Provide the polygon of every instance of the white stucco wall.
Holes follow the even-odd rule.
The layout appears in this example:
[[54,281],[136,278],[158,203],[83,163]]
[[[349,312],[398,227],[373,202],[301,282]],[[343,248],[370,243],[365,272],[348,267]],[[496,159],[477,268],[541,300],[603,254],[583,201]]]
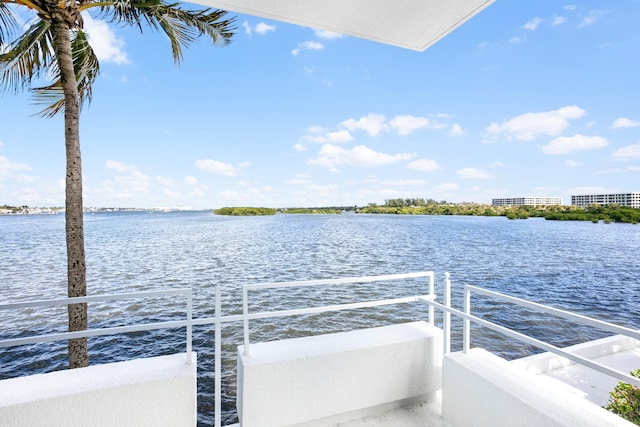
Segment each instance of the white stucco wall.
[[57,427],[115,427],[127,426],[180,427],[196,425],[196,355],[192,352],[192,364],[186,365],[185,353],[88,367],[4,380],[0,381],[0,427],[32,427],[36,426]]
[[618,416],[574,394],[567,385],[551,378],[537,376],[497,356],[478,348],[465,353],[459,352],[445,355],[443,367],[442,414],[445,420],[454,426],[477,427],[511,427],[524,426],[567,427],[572,426],[579,427],[631,427],[635,425]]
[[251,344],[249,356],[245,356],[243,345],[238,348],[238,388],[237,403],[242,427],[260,427],[300,425],[309,426],[326,425],[329,420],[334,423],[403,404],[432,400],[441,386],[442,332],[423,321],[362,330],[264,343]]

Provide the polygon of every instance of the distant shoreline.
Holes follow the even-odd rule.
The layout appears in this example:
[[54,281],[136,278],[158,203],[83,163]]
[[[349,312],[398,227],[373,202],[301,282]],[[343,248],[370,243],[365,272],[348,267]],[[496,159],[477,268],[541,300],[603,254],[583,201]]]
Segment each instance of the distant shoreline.
[[[581,207],[560,205],[538,206],[499,206],[471,203],[462,203],[458,204],[442,202],[437,203],[427,203],[422,206],[395,206],[370,204],[365,207],[352,206],[348,207],[281,208],[247,207],[227,207],[213,210],[213,214],[225,216],[260,216],[280,214],[340,214],[344,212],[351,212],[357,214],[427,215],[489,216],[503,216],[509,219],[525,219],[533,217],[538,217],[550,220],[561,220],[601,222],[608,223],[628,223],[635,224],[640,223],[640,209],[630,207],[615,205]],[[47,215],[64,213],[65,209],[58,207],[30,207],[26,206],[14,207],[5,205],[0,207],[0,215]],[[111,212],[150,212],[212,211],[210,209],[198,210],[175,208],[85,208],[84,213]]]

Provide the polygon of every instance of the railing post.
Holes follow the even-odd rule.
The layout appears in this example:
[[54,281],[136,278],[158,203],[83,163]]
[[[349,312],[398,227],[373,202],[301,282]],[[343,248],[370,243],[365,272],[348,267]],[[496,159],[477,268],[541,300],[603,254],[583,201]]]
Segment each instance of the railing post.
[[221,382],[222,380],[221,375],[222,370],[221,363],[222,354],[221,337],[221,293],[219,285],[215,285],[215,337],[214,360],[215,365],[214,372],[215,381],[214,390],[215,397],[214,398],[214,413],[215,427],[221,427]]
[[[451,319],[451,313],[447,310],[443,310],[443,327],[444,331],[443,344],[443,349],[444,353],[450,353],[451,331],[450,321]],[[451,307],[451,290],[450,273],[445,271],[444,298],[444,304],[447,308],[447,309]]]
[[192,319],[193,321],[192,310],[193,303],[192,298],[192,292],[190,288],[187,294],[186,293],[187,299],[187,318],[186,335],[187,333],[186,342],[186,362],[189,366],[192,362]]
[[249,330],[248,307],[248,291],[246,287],[247,286],[243,286],[243,310],[244,332],[244,356],[250,356]]
[[[464,322],[463,331],[463,350],[465,353],[469,351],[470,347],[470,333],[471,323],[469,319],[465,318],[463,324]],[[470,315],[471,313],[471,290],[465,286],[464,291],[464,310],[465,314]]]
[[[429,295],[431,296],[435,295],[435,285],[434,287],[435,278],[433,272],[429,277],[430,277],[429,286]],[[429,322],[430,326],[435,326],[435,320],[434,318],[435,314],[433,305],[429,304]]]

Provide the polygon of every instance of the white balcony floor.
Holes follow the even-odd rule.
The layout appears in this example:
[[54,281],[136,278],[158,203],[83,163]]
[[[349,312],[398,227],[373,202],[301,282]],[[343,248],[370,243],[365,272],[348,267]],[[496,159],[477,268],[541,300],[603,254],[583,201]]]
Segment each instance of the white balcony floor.
[[404,408],[395,409],[377,416],[372,416],[343,423],[336,424],[336,427],[450,427],[450,425],[443,420],[441,414],[441,403],[439,398],[437,401],[430,404],[422,404]]

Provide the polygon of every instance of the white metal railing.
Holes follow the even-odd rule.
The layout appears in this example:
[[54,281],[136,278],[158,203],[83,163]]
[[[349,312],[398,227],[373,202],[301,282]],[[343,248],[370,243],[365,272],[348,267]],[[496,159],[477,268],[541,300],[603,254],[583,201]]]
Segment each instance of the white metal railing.
[[[450,274],[446,272],[443,290],[443,303],[437,302],[434,287],[435,277],[432,271],[426,272],[317,280],[250,284],[243,286],[243,314],[222,316],[220,287],[215,285],[215,317],[192,319],[192,289],[167,290],[49,300],[6,304],[0,304],[0,310],[17,309],[30,307],[62,305],[102,301],[182,295],[186,296],[186,319],[182,320],[113,327],[1,340],[0,348],[51,341],[168,328],[186,327],[186,346],[187,356],[192,352],[192,327],[199,325],[215,325],[214,426],[221,427],[221,363],[222,323],[243,321],[245,354],[250,355],[250,340],[249,321],[253,320],[295,315],[312,314],[350,309],[416,302],[428,303],[429,324],[434,325],[434,309],[443,310],[443,352],[449,352],[451,343],[451,314],[463,319],[463,351],[467,352],[471,345],[470,338],[471,323],[477,324],[518,340],[584,365],[628,383],[640,386],[640,379],[609,368],[573,353],[478,317],[471,315],[471,293],[496,299],[618,334],[640,339],[639,331],[562,310],[469,285],[464,286],[464,302],[462,311],[452,307]],[[248,292],[260,289],[340,285],[386,281],[423,279],[428,278],[428,294],[380,300],[301,308],[295,309],[249,313]],[[192,357],[186,357],[188,364]]]
[[[244,331],[244,355],[250,355],[249,326],[249,320],[307,314],[313,314],[334,311],[389,305],[429,300],[435,300],[434,285],[435,277],[433,271],[423,272],[387,275],[317,280],[267,283],[246,285],[243,286],[243,309]],[[270,311],[250,314],[248,307],[248,291],[253,290],[274,288],[307,287],[329,285],[340,285],[347,284],[425,278],[429,278],[429,294],[382,300],[341,304],[335,305],[275,311]],[[434,325],[434,314],[433,307],[429,307],[429,324]]]
[[[45,342],[66,340],[70,339],[169,328],[186,327],[186,340],[187,364],[193,359],[188,356],[192,351],[192,326],[213,325],[215,329],[214,358],[214,426],[221,427],[221,391],[222,380],[221,363],[222,323],[244,321],[245,350],[250,349],[249,336],[249,324],[250,320],[326,312],[422,301],[435,301],[434,287],[435,277],[434,272],[420,272],[400,274],[289,282],[278,282],[243,285],[243,314],[222,316],[221,291],[219,286],[215,285],[215,317],[193,319],[192,314],[192,289],[181,289],[92,296],[0,304],[0,311],[5,310],[96,302],[128,299],[160,297],[183,294],[186,298],[186,320],[158,322],[87,330],[83,331],[48,334],[35,336],[0,340],[0,348]],[[248,313],[248,291],[259,289],[337,285],[386,281],[421,279],[428,278],[428,294],[398,298],[296,309],[254,313]],[[434,325],[434,308],[429,306],[429,323]]]
[[471,314],[471,299],[472,293],[485,296],[520,306],[542,313],[553,315],[579,324],[622,335],[636,339],[640,339],[640,331],[559,309],[470,285],[464,285],[464,296],[463,311],[457,310],[451,306],[451,287],[449,273],[445,273],[444,296],[444,304],[428,300],[422,300],[431,306],[441,309],[443,313],[443,349],[445,353],[450,352],[451,330],[450,318],[451,314],[463,319],[463,351],[467,352],[471,345],[471,323],[477,324],[502,334],[506,336],[560,356],[620,380],[640,387],[640,379],[606,366],[594,361],[553,345],[478,317]]
[[163,297],[175,295],[184,295],[186,299],[186,320],[157,322],[132,325],[93,329],[70,332],[46,334],[27,337],[0,340],[0,348],[46,342],[115,334],[161,329],[186,327],[186,342],[187,364],[192,359],[188,357],[192,350],[192,289],[175,289],[173,290],[165,290],[91,296],[32,301],[13,303],[0,304],[0,310],[14,310],[33,307],[45,307],[107,301],[144,298]]

